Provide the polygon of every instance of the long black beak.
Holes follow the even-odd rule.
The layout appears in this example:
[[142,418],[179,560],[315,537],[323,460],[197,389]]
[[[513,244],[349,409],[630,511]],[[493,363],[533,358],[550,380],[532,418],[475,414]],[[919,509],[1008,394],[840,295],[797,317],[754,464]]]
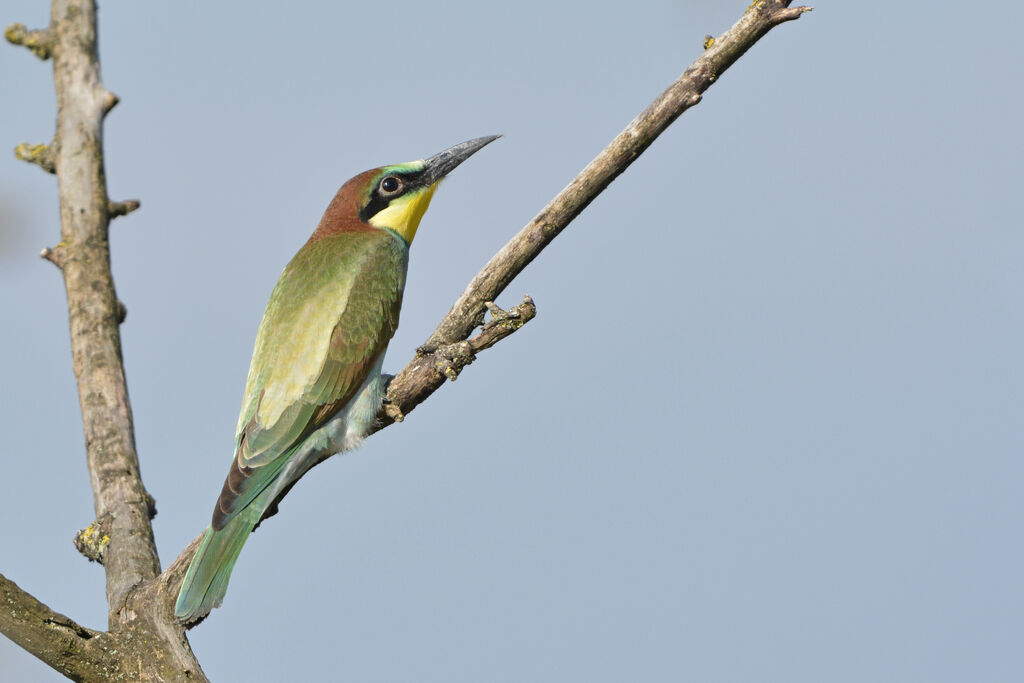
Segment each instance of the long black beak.
[[429,186],[444,177],[469,157],[488,144],[502,135],[491,135],[469,140],[449,148],[425,160],[424,164],[425,174],[423,178],[424,184]]

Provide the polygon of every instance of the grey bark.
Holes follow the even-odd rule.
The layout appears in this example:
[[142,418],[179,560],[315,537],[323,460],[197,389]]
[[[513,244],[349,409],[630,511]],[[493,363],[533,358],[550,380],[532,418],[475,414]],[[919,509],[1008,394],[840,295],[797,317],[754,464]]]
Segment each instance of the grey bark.
[[[102,148],[103,119],[118,101],[101,83],[97,48],[96,6],[94,0],[53,0],[50,26],[42,31],[6,30],[7,39],[30,48],[41,58],[52,58],[58,108],[55,138],[50,145],[29,147],[28,159],[57,174],[62,236],[58,245],[42,254],[61,269],[66,289],[73,363],[83,421],[87,462],[94,498],[96,521],[79,534],[79,540],[91,545],[105,568],[108,611],[108,632],[93,632],[54,612],[3,578],[6,611],[0,612],[0,631],[73,680],[108,680],[121,676],[143,680],[205,679],[182,631],[165,604],[151,598],[161,568],[150,522],[154,505],[141,479],[121,349],[119,324],[124,318],[123,306],[117,299],[111,271],[108,232],[111,213],[125,215],[137,202],[112,203],[107,195]],[[25,145],[18,147],[18,156],[25,159]]]

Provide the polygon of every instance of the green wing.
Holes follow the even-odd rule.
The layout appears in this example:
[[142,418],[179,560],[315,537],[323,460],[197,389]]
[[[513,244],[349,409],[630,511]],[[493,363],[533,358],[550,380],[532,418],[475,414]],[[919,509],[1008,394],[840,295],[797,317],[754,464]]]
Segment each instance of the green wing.
[[407,245],[385,230],[340,233],[306,244],[289,263],[273,291],[258,332],[236,436],[236,455],[213,516],[213,528],[219,529],[272,483],[287,461],[308,435],[324,424],[355,395],[397,328],[408,257]]

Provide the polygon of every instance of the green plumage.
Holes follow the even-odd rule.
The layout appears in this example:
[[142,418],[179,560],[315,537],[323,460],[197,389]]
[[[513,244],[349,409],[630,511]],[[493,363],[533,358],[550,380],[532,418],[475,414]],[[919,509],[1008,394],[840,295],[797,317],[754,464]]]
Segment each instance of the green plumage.
[[174,612],[185,621],[195,620],[222,602],[232,568],[248,536],[278,493],[319,459],[357,444],[345,442],[348,436],[360,439],[373,415],[349,415],[342,434],[333,436],[322,429],[357,396],[396,330],[407,265],[408,245],[388,230],[373,229],[356,232],[343,232],[307,243],[287,265],[272,294],[258,331],[236,438],[236,457],[208,530],[185,577]]
[[408,252],[405,243],[383,229],[362,232],[346,232],[310,242],[299,251],[286,268],[270,298],[257,338],[238,427],[238,438],[245,437],[242,454],[247,466],[263,466],[309,427],[318,408],[351,397],[378,353],[382,351],[397,327]]
[[345,232],[307,243],[288,264],[271,296],[258,332],[236,436],[236,459],[240,467],[266,470],[251,474],[236,498],[220,500],[222,510],[228,517],[251,501],[270,482],[304,438],[327,421],[337,409],[351,399],[397,329],[409,249],[400,239],[383,229],[360,232]]
[[247,538],[271,505],[314,464],[330,455],[357,447],[374,421],[384,395],[385,381],[379,372],[386,348],[397,327],[407,268],[409,245],[440,181],[464,160],[498,136],[490,136],[461,143],[425,160],[374,169],[351,178],[336,194],[311,238],[289,262],[272,293],[258,331],[237,429],[234,458],[208,528],[185,576],[174,609],[181,622],[193,623],[221,604],[233,567]]

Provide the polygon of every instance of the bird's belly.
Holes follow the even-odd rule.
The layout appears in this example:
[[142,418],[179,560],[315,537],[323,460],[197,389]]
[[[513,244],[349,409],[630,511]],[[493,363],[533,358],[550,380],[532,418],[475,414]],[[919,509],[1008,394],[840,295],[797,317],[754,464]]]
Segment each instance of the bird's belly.
[[327,455],[354,449],[360,446],[376,417],[384,398],[385,382],[381,374],[384,353],[381,356],[370,371],[356,396],[326,424],[319,431],[324,431]]
[[300,477],[317,462],[337,453],[357,448],[361,444],[374,421],[383,399],[386,382],[381,373],[383,354],[370,371],[354,398],[329,421],[311,434],[285,466],[269,492],[268,501],[276,499],[279,493]]

